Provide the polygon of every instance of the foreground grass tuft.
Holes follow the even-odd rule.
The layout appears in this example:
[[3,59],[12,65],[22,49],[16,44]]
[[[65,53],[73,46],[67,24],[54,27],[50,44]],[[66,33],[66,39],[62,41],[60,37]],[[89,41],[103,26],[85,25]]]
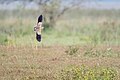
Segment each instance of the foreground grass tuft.
[[76,55],[78,53],[79,47],[75,46],[69,46],[69,47],[65,52],[69,55]]

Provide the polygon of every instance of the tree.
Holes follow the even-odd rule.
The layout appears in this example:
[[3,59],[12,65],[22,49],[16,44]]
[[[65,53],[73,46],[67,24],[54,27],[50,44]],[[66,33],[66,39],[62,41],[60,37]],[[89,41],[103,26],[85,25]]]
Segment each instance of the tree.
[[75,7],[80,7],[81,3],[85,2],[83,1],[88,1],[86,0],[31,0],[33,1],[37,4],[39,5],[40,9],[42,9],[42,13],[43,13],[45,17],[44,16],[45,21],[45,25],[48,27],[54,27],[58,19],[68,10]]
[[85,1],[91,1],[89,0],[1,0],[2,3],[7,2],[5,3],[9,3],[13,1],[23,1],[23,3],[29,2],[33,2],[37,4],[39,7],[44,17],[44,22],[45,20],[44,24],[45,23],[44,25],[47,27],[54,27],[58,19],[68,10],[75,7],[80,7],[81,3],[83,3]]

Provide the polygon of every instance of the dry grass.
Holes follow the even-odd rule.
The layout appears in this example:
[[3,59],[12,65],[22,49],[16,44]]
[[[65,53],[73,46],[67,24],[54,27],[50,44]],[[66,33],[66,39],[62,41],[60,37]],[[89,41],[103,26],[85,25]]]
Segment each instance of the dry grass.
[[[85,52],[87,49],[92,47],[95,50],[104,50],[110,48],[107,46],[98,46],[94,47],[90,46],[76,46],[79,48],[78,53],[76,56],[70,55],[65,52],[70,47],[64,46],[45,46],[36,48],[21,46],[23,47],[1,46],[0,47],[0,80],[56,80],[57,73],[62,69],[66,67],[71,65],[75,65],[80,66],[78,65],[83,65],[83,64],[89,67],[93,67],[96,66],[100,67],[101,66],[114,68],[118,72],[118,76],[120,76],[120,57],[88,57],[84,56]],[[111,47],[113,51],[116,51],[120,53],[120,46],[113,46]],[[120,78],[120,77],[116,78],[119,80]]]

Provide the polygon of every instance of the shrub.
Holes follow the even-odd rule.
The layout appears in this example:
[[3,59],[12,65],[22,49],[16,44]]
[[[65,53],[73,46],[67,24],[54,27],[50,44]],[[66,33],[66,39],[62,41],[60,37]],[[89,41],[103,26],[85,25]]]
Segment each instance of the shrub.
[[69,46],[68,50],[64,51],[68,54],[71,55],[76,55],[78,52],[79,48],[76,46]]
[[96,68],[88,68],[84,66],[79,67],[73,66],[72,67],[68,67],[62,70],[61,71],[58,77],[60,80],[115,80],[117,73],[116,75],[116,71],[110,68],[94,67]]

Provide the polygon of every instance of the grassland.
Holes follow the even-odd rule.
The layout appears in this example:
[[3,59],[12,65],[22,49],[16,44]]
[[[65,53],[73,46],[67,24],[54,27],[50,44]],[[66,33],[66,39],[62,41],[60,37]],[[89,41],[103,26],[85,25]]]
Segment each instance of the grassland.
[[[93,44],[97,45],[98,44],[115,45],[119,45],[120,43],[120,21],[118,15],[119,17],[119,10],[106,10],[101,11],[95,10],[84,10],[80,11],[72,10],[74,11],[69,11],[65,14],[58,20],[54,29],[43,31],[43,37],[42,44],[45,45],[52,45],[56,44],[61,45],[71,45],[80,44],[78,45],[85,44]],[[0,28],[0,44],[19,45],[30,45],[30,46],[35,44],[35,36],[33,31],[33,27],[35,24],[38,16],[40,12],[38,11],[21,11],[17,10],[19,11],[6,12],[8,11],[1,11]],[[27,40],[27,42],[23,42],[26,40]],[[75,15],[72,17],[70,16]],[[29,13],[30,12],[32,13]],[[8,13],[10,14],[7,14]]]
[[42,34],[42,41],[41,43],[37,43],[35,39],[35,34],[33,31],[33,26],[35,25],[37,17],[38,16],[40,12],[39,11],[29,10],[22,12],[24,11],[18,10],[14,10],[16,11],[1,11],[0,14],[0,80],[80,80],[116,80],[120,80],[120,25],[119,10],[84,10],[78,11],[80,10],[75,10],[69,11],[60,18],[57,22],[54,28],[55,29],[48,29],[43,31]]
[[[76,47],[78,48],[76,52],[74,52],[74,48],[73,47],[70,49],[69,47],[61,46],[45,47],[45,46],[41,48],[40,47],[36,49],[37,48],[27,47],[12,47],[0,46],[0,52],[1,50],[0,57],[0,79],[3,80],[68,80],[72,80],[64,76],[67,76],[72,77],[70,73],[69,75],[69,69],[71,72],[71,67],[73,66],[81,67],[79,68],[83,67],[83,71],[84,70],[86,66],[89,70],[86,71],[90,72],[91,71],[93,75],[97,75],[100,76],[97,80],[101,79],[103,76],[103,79],[101,80],[118,80],[120,79],[119,74],[120,76],[120,56],[119,51],[120,53],[120,47],[111,47],[111,51],[110,53],[109,50],[110,47],[106,46],[99,46],[95,47],[87,46],[74,46],[76,49]],[[96,79],[91,75],[92,78],[84,79],[83,77],[82,80],[86,80],[90,79],[91,80]],[[65,69],[66,70],[66,69],[68,70],[68,74],[65,72],[67,71],[61,72]],[[70,51],[70,53],[72,49],[72,53],[74,54],[70,54],[66,51]],[[78,68],[74,68],[77,69],[78,75],[79,73],[80,73]],[[102,50],[102,54],[97,54],[100,52],[101,53]],[[74,80],[78,80],[79,78],[77,79],[71,79]],[[108,73],[104,72],[105,69],[107,72]],[[84,73],[82,76],[85,76]],[[77,75],[77,74],[75,75],[76,77]],[[97,70],[94,70],[95,69]],[[80,76],[82,75],[79,75]],[[113,77],[110,77],[111,76]]]

